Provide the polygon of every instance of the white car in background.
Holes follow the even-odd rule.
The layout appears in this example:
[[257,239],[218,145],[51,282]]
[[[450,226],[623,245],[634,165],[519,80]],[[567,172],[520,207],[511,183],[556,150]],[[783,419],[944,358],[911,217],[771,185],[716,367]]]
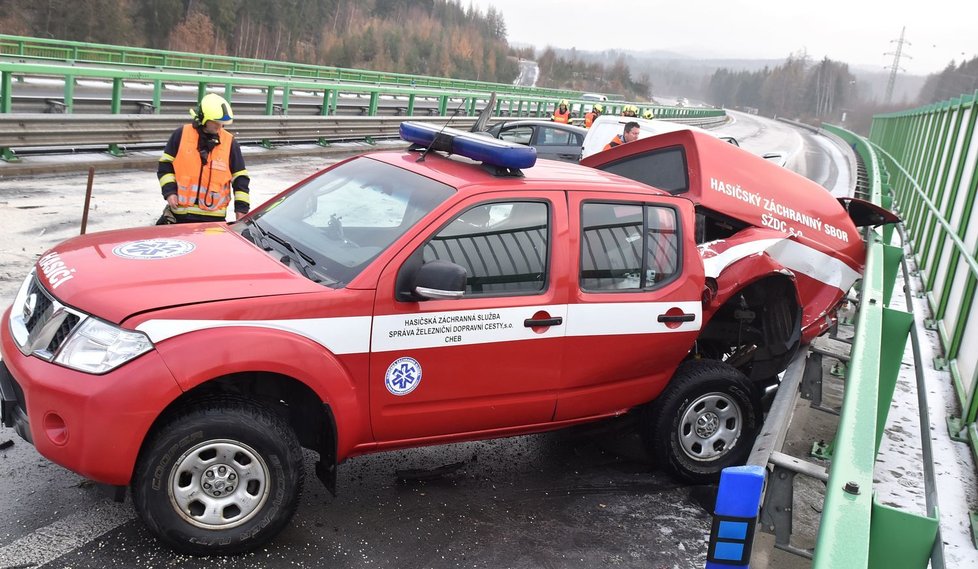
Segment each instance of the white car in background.
[[588,130],[588,134],[585,138],[582,150],[582,159],[601,151],[615,136],[623,133],[624,125],[628,122],[634,121],[640,125],[640,139],[660,134],[682,130],[691,130],[706,133],[740,146],[738,142],[733,137],[720,137],[710,131],[697,127],[664,120],[606,115],[602,115],[597,118]]
[[[626,123],[632,121],[637,122],[640,126],[639,139],[680,130],[689,130],[708,134],[737,146],[740,146],[738,141],[733,137],[719,135],[711,131],[694,126],[657,119],[643,119],[635,117],[604,115],[597,118],[588,130],[582,148],[582,159],[599,152],[617,135],[622,134]],[[783,154],[778,152],[762,154],[763,158],[784,167],[786,160]]]

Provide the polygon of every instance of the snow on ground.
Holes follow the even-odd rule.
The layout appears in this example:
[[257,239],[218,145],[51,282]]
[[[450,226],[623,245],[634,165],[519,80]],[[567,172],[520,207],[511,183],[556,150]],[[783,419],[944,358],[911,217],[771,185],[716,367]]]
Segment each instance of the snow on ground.
[[[920,341],[921,358],[924,368],[927,406],[930,412],[928,434],[931,439],[940,517],[940,528],[946,566],[950,568],[978,568],[978,549],[974,547],[969,511],[978,510],[978,482],[973,458],[968,443],[951,441],[945,417],[961,415],[950,372],[936,370],[933,365],[935,358],[943,355],[938,333],[924,329],[924,320],[933,317],[926,300],[917,296],[923,289],[920,279],[912,273],[916,268],[910,249],[905,247],[911,278],[912,309]],[[919,406],[911,342],[908,337],[906,348],[875,471],[879,501],[919,515],[926,515],[924,503],[924,484],[920,446]],[[895,289],[891,308],[907,311],[905,296],[899,286]],[[898,285],[902,280],[902,275],[898,275]]]

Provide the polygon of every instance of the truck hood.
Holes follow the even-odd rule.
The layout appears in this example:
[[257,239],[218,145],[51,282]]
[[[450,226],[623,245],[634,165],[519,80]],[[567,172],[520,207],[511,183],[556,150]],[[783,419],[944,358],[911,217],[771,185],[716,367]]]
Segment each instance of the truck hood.
[[43,255],[38,261],[36,268],[38,280],[62,303],[111,322],[120,323],[131,315],[154,309],[222,300],[315,292],[321,292],[323,288],[294,272],[230,229],[224,224],[183,224],[112,231],[82,236],[63,242]]

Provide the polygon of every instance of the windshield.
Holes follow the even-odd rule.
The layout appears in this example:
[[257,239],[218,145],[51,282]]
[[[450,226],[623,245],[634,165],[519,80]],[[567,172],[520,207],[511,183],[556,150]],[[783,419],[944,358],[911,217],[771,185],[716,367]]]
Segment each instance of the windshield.
[[368,158],[358,158],[334,168],[311,180],[265,207],[247,224],[235,224],[234,228],[257,245],[274,254],[312,280],[334,287],[342,287],[359,274],[367,264],[423,217],[455,192],[451,187],[411,172]]

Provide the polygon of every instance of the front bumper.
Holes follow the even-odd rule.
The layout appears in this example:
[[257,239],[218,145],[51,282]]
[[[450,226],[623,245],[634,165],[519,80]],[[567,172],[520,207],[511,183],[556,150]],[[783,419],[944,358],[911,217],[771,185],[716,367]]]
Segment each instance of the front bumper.
[[34,356],[26,356],[18,348],[9,327],[10,309],[0,319],[0,405],[3,411],[3,422],[35,446],[39,453],[54,462],[95,481],[115,485],[128,485],[141,446],[153,423],[163,410],[182,393],[174,378],[157,352],[151,351],[106,374],[93,375],[69,369]]
[[31,436],[29,422],[25,407],[22,390],[8,370],[4,362],[0,360],[0,422],[4,427],[13,428],[16,433],[29,443],[34,444]]

